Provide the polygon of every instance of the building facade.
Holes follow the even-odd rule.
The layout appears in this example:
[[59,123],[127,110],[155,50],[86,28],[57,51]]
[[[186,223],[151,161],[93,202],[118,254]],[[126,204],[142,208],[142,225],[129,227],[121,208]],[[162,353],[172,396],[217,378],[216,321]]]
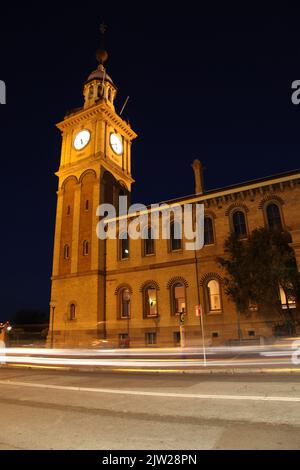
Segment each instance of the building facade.
[[271,336],[277,319],[263,319],[254,308],[246,317],[238,318],[235,306],[225,294],[222,279],[224,274],[215,259],[223,254],[224,241],[233,230],[243,239],[256,228],[279,226],[290,233],[298,265],[300,269],[300,221],[299,216],[300,188],[300,171],[293,171],[216,190],[204,192],[201,162],[194,160],[195,194],[170,202],[180,204],[200,202],[205,206],[204,247],[197,251],[185,250],[185,240],[170,239],[144,240],[109,239],[105,241],[98,238],[96,231],[99,217],[95,214],[100,203],[109,203],[118,206],[119,196],[130,196],[133,179],[131,173],[131,144],[137,136],[129,124],[116,111],[114,105],[117,89],[104,66],[108,54],[102,48],[97,52],[98,68],[89,75],[83,89],[84,107],[68,113],[58,127],[62,134],[61,166],[56,174],[58,178],[57,207],[53,261],[49,339],[56,346],[91,346],[95,340],[103,338],[116,345],[145,346],[177,346],[180,341],[180,313],[184,312],[185,345],[201,345],[201,333],[199,319],[195,314],[195,306],[202,305],[206,339],[208,343],[217,344],[236,339],[240,333],[244,339]]

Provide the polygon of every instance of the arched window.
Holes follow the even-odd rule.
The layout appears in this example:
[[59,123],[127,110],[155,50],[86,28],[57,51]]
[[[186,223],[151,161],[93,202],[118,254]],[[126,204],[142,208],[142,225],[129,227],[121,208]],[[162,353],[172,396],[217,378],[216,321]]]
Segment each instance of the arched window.
[[83,256],[87,256],[89,253],[89,243],[86,239],[83,243]]
[[282,224],[280,212],[278,205],[274,203],[267,204],[266,211],[268,225],[270,230],[277,230],[282,231]]
[[74,303],[72,303],[71,305],[70,303],[70,308],[69,315],[70,321],[74,321],[76,318],[76,307]]
[[149,284],[144,289],[143,291],[144,317],[149,317],[156,316],[158,315],[157,304],[157,290],[155,285]]
[[120,248],[120,260],[129,258],[129,241],[128,237],[126,233],[122,234],[121,234],[119,238]]
[[155,253],[154,241],[152,233],[151,227],[145,227],[142,234],[143,248],[143,252],[144,256],[151,255]]
[[221,300],[220,285],[219,281],[215,279],[212,279],[207,282],[206,287],[206,293],[208,304],[209,313],[210,312],[214,312],[221,311]]
[[129,318],[130,316],[130,296],[131,298],[130,290],[126,287],[125,287],[120,290],[119,295],[119,314],[120,318]]
[[186,293],[184,284],[180,282],[179,282],[172,284],[171,291],[172,313],[175,314],[182,313],[180,312],[186,311]]
[[296,308],[296,300],[294,296],[290,295],[291,296],[287,295],[286,294],[284,290],[281,286],[279,286],[280,302],[281,300],[282,309],[292,308]]
[[178,222],[172,222],[170,226],[170,245],[171,251],[180,250],[182,247],[182,228],[180,223]]
[[214,244],[214,236],[213,225],[213,221],[211,217],[205,217],[204,220],[204,243],[205,245],[209,245]]
[[65,260],[69,259],[70,252],[70,248],[68,244],[65,244],[64,247],[64,259],[67,259]]
[[93,86],[90,86],[89,89],[89,93],[88,96],[90,100],[92,98],[94,93]]
[[110,87],[108,90],[108,100],[111,101],[112,101],[112,95]]
[[237,211],[232,214],[232,223],[234,232],[237,236],[239,238],[246,238],[247,236],[247,232],[246,221],[244,212],[240,211]]

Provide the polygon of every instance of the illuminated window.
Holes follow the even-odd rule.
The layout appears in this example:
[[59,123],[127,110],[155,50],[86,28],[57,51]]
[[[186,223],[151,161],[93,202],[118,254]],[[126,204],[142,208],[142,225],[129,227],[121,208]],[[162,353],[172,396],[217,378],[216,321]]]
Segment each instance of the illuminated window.
[[234,232],[238,237],[239,238],[243,238],[247,237],[247,232],[245,214],[241,211],[237,211],[233,213],[232,218],[232,223]]
[[155,286],[153,285],[149,285],[144,288],[143,296],[144,294],[144,316],[147,317],[156,316],[158,315],[157,304],[157,290]]
[[92,98],[94,93],[93,88],[93,86],[90,86],[89,89],[89,93],[88,96],[90,100]]
[[72,321],[76,319],[76,307],[74,303],[73,302],[70,306],[70,317],[69,315],[70,321]]
[[205,245],[209,245],[214,244],[214,239],[213,222],[211,217],[205,217],[204,220],[204,243]]
[[64,247],[64,259],[67,259],[65,260],[69,259],[70,249],[69,245],[67,244],[65,244]]
[[154,254],[155,250],[154,244],[154,240],[152,237],[152,231],[150,227],[146,227],[143,232],[143,251],[145,256]]
[[130,291],[128,288],[124,288],[120,290],[119,297],[119,306],[120,310],[119,312],[120,318],[129,318],[130,316]]
[[280,212],[279,208],[277,204],[271,203],[266,208],[266,212],[268,224],[270,230],[277,230],[282,231],[282,224]]
[[211,279],[207,284],[207,297],[209,310],[210,312],[214,312],[221,311],[221,301],[220,286],[219,282],[215,279]]
[[119,238],[120,246],[120,259],[125,259],[129,258],[129,240],[126,233],[120,235],[120,240]]
[[170,245],[171,251],[181,250],[182,246],[182,228],[180,223],[178,222],[172,222],[170,226]]
[[[296,308],[296,301],[294,296],[289,295],[287,296],[282,287],[280,285],[279,289],[280,299],[282,307],[282,309],[292,308]],[[288,297],[288,301],[287,302],[287,297]]]
[[185,288],[184,284],[183,284],[179,282],[174,284],[171,288],[172,300],[172,312],[173,314],[177,314],[182,312],[186,310],[186,295]]
[[83,243],[83,256],[87,256],[89,253],[89,243],[86,239]]

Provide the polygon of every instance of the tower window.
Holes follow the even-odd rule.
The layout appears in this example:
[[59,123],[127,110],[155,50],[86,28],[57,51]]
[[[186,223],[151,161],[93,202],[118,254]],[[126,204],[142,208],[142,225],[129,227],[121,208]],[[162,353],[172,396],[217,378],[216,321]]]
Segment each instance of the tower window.
[[89,200],[86,200],[85,205],[85,210],[88,211],[89,209]]
[[67,209],[67,215],[70,215],[71,213],[71,208],[68,204]]
[[83,243],[83,256],[87,256],[89,253],[89,243],[86,239]]
[[64,258],[65,260],[69,259],[70,252],[70,248],[68,244],[65,244],[64,247]]

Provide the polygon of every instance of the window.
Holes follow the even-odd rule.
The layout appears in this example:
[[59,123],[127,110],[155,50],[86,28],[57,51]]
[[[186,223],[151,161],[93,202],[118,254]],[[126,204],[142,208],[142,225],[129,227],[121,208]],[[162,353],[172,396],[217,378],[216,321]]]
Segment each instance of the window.
[[129,240],[126,233],[120,235],[120,259],[125,259],[129,258]]
[[180,344],[180,331],[175,331],[174,333],[173,331],[173,336],[174,344],[176,345]]
[[156,332],[147,332],[145,335],[145,339],[146,345],[155,345],[156,343]]
[[212,338],[218,338],[219,337],[219,333],[217,332],[212,332]]
[[182,246],[182,238],[181,240],[182,234],[182,229],[181,224],[177,222],[173,222],[170,226],[170,239],[171,237],[170,243],[171,241],[170,245],[171,251],[180,250]]
[[233,213],[232,218],[232,223],[234,232],[238,237],[239,238],[243,238],[247,237],[247,230],[246,225],[245,214],[241,211],[237,211]]
[[121,318],[129,318],[130,316],[130,291],[128,288],[124,288],[120,290],[119,297],[120,302],[119,305],[120,311],[119,309],[120,317]]
[[89,253],[89,243],[86,239],[83,243],[83,256],[87,256]]
[[[296,308],[296,302],[294,297],[290,295],[287,296],[283,289],[280,285],[279,289],[281,305],[282,305],[282,309],[292,308]],[[287,298],[288,296],[288,301],[287,303]]]
[[158,315],[157,304],[157,290],[155,286],[153,285],[149,285],[145,287],[144,292],[144,316],[147,317],[156,316]]
[[215,279],[211,279],[207,284],[207,293],[209,312],[214,312],[221,311],[221,303],[220,286],[219,282]]
[[279,208],[277,204],[271,203],[266,208],[266,212],[268,225],[270,230],[277,230],[282,231],[282,224],[280,212]]
[[67,259],[65,260],[69,259],[70,249],[68,244],[65,244],[64,247],[64,259]]
[[70,306],[70,321],[74,321],[76,318],[76,307],[74,303],[73,302]]
[[146,227],[143,232],[143,250],[144,256],[150,255],[154,254],[155,250],[154,249],[154,240],[152,237],[152,231],[151,227]]
[[68,204],[67,209],[67,215],[69,216],[71,213],[71,208]]
[[213,226],[213,222],[211,217],[205,217],[204,220],[204,243],[205,245],[209,245],[214,244],[214,237]]
[[91,99],[92,98],[94,93],[93,86],[91,86],[89,87],[89,91],[88,98]]
[[129,347],[129,337],[128,333],[123,333],[119,334],[119,347],[121,348],[125,348]]
[[172,313],[175,314],[181,313],[182,311],[186,309],[186,297],[185,288],[184,284],[183,284],[179,282],[174,284],[173,285],[171,289],[172,299]]
[[255,337],[255,331],[251,330],[248,331],[248,336],[251,337]]
[[85,205],[85,210],[88,211],[89,209],[89,200],[86,200]]

